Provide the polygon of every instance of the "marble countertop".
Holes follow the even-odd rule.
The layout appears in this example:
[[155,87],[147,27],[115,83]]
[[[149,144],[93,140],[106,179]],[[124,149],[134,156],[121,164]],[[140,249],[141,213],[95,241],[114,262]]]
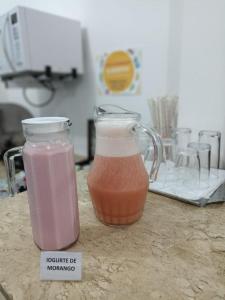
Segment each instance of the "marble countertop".
[[26,193],[19,194],[14,198],[8,198],[0,201],[0,280],[1,286],[9,295],[9,299],[23,300],[32,299],[48,300],[101,299],[132,299],[150,299],[181,300],[185,299],[214,300],[225,299],[225,205],[221,204],[212,205],[202,208],[196,207],[154,194],[149,193],[143,216],[140,220],[133,225],[122,227],[105,226],[96,219],[89,197],[86,182],[86,172],[80,170],[78,177],[79,202],[81,229],[79,241],[67,250],[72,251],[81,251],[83,255],[83,278],[81,282],[40,282],[39,277],[39,266],[40,250],[33,244],[29,216],[29,212]]

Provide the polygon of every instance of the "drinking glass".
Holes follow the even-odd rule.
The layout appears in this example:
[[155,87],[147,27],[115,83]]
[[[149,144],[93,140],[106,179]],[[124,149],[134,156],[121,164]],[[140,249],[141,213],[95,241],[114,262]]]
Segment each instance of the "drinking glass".
[[[203,130],[199,132],[199,142],[204,143],[210,144],[211,146],[211,168],[218,169],[219,169],[220,165],[220,154],[221,138],[221,134],[219,131]],[[218,171],[217,170],[213,170],[212,174],[213,173],[216,175],[218,175]]]
[[174,140],[175,146],[175,154],[176,156],[180,153],[179,152],[187,148],[187,146],[190,141],[192,130],[189,128],[176,128],[173,130],[173,134],[172,136]]
[[188,144],[188,148],[195,150],[197,154],[197,158],[199,163],[199,178],[198,183],[200,188],[204,188],[208,187],[209,183],[210,173],[210,165],[211,151],[211,147],[210,145],[205,143],[192,142]]
[[182,192],[184,188],[194,189],[198,188],[199,184],[200,172],[200,167],[199,160],[197,155],[197,151],[195,149],[187,148],[179,152],[177,156],[175,164],[175,168],[177,184],[175,188],[177,192],[178,191],[181,190]]
[[175,161],[175,146],[174,139],[170,138],[162,138],[163,150],[163,160],[161,163],[157,180],[157,182],[161,184],[163,188],[168,187],[172,184],[174,183],[175,175],[174,169]]

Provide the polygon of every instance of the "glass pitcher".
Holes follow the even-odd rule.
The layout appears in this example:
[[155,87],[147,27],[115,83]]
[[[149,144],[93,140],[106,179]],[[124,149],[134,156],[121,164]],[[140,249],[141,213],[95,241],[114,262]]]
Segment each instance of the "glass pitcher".
[[[117,106],[111,105],[103,105],[96,108],[96,150],[94,160],[87,178],[88,187],[96,215],[104,224],[131,224],[141,217],[146,199],[149,185],[149,178],[152,182],[156,179],[160,163],[163,158],[162,146],[160,137],[153,129],[149,129],[140,124],[141,114],[129,111]],[[152,139],[154,148],[154,157],[152,166],[149,176],[146,170],[139,150],[138,139],[139,134],[143,132]]]
[[74,152],[73,145],[70,141],[69,134],[71,124],[68,118],[51,117],[45,118],[35,118],[27,119],[22,121],[23,132],[26,139],[26,143],[23,147],[19,147],[8,150],[4,155],[4,159],[7,172],[7,176],[9,188],[9,192],[12,196],[16,193],[15,186],[15,168],[14,159],[18,156],[23,156],[25,171],[28,195],[33,236],[34,241],[38,247],[44,250],[58,250],[67,247],[77,240],[79,233],[79,220],[78,207],[74,161]]

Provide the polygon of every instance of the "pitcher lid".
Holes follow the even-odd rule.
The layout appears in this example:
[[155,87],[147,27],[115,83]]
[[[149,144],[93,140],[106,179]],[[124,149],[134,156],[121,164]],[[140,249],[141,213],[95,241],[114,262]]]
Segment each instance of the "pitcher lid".
[[70,118],[62,117],[39,117],[35,118],[31,118],[22,120],[22,124],[24,132],[30,134],[43,134],[59,132],[64,130],[68,128],[72,124],[69,119]]

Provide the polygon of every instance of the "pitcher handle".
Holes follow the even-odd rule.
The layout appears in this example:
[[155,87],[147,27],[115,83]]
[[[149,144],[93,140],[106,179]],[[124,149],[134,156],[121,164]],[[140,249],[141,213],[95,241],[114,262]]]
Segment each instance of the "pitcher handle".
[[6,170],[7,179],[9,195],[12,196],[13,196],[17,193],[16,189],[15,170],[15,158],[18,157],[22,156],[22,153],[23,147],[21,146],[13,148],[12,148],[5,152],[4,155],[4,162]]
[[[164,158],[163,153],[163,146],[161,138],[157,132],[153,129],[152,128],[148,128],[141,124],[137,124],[139,125],[136,125],[138,129],[145,133],[152,141],[154,150],[153,163],[150,171],[149,172],[149,181],[152,182],[156,181],[157,177],[157,176],[161,162],[163,162]],[[143,159],[146,160],[146,157]]]

